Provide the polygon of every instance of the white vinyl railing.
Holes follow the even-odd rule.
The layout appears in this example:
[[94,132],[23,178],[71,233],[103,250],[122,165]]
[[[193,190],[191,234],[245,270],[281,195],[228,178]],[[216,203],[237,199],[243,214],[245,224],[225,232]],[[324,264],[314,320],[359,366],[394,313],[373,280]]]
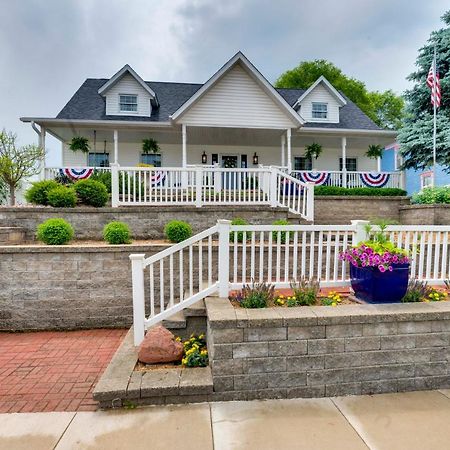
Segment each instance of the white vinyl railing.
[[53,179],[65,176],[71,177],[72,173],[74,175],[73,179],[77,179],[76,176],[77,173],[82,173],[87,171],[100,172],[110,172],[110,167],[89,167],[83,166],[81,167],[70,166],[66,167],[44,167],[44,179]]
[[[215,226],[146,259],[144,254],[131,255],[132,269],[135,345],[139,344],[144,337],[145,329],[198,301],[213,294],[226,298],[231,290],[241,289],[243,284],[254,281],[274,284],[276,288],[288,288],[292,280],[298,280],[303,277],[320,280],[321,286],[341,286],[349,284],[349,265],[339,259],[340,252],[368,238],[365,227],[368,221],[352,221],[352,225],[231,225],[230,221],[220,220]],[[450,226],[394,226],[387,227],[386,233],[396,245],[409,251],[411,255],[411,277],[435,284],[439,284],[450,278]]]
[[320,185],[351,188],[372,187],[403,188],[401,171],[387,172],[353,171],[324,171],[302,170],[290,172],[292,176],[304,182],[310,180],[315,179],[320,180]]
[[272,167],[248,168],[223,168],[216,166],[177,167],[171,168],[151,167],[120,167],[116,165],[111,165],[112,175],[112,206],[147,205],[193,205],[200,207],[207,205],[269,205],[273,207],[287,207],[292,213],[297,214],[309,221],[313,221],[314,186],[310,183],[304,183]]

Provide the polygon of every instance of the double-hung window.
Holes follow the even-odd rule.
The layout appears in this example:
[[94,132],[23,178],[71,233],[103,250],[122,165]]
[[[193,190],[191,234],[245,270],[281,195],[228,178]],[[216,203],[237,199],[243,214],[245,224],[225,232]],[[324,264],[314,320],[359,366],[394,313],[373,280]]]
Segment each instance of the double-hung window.
[[91,167],[109,167],[109,153],[96,153],[92,152],[88,154],[88,166]]
[[157,153],[149,153],[147,154],[142,154],[141,157],[141,163],[150,165],[154,167],[161,167],[161,154]]
[[137,112],[137,95],[124,94],[120,94],[119,97],[119,106],[120,112]]
[[312,170],[312,162],[311,158],[310,158],[295,156],[294,159],[294,169],[295,171],[304,170]]
[[[357,171],[357,159],[355,158],[346,158],[346,170],[349,171],[353,172]],[[343,169],[343,162],[342,158],[339,158],[339,170],[342,171]]]
[[328,108],[327,107],[327,103],[316,102],[312,102],[312,118],[319,119],[327,119]]

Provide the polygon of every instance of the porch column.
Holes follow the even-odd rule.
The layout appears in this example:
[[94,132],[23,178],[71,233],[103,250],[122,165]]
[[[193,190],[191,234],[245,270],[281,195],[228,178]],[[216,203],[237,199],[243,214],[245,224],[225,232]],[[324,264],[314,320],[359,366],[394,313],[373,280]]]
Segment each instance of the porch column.
[[116,128],[114,131],[114,160],[113,162],[114,164],[118,164],[118,131]]
[[284,167],[285,165],[285,150],[286,138],[284,132],[281,137],[281,166]]
[[182,124],[182,167],[187,167],[187,128],[185,124]]
[[342,181],[342,185],[343,187],[347,187],[347,177],[346,158],[346,138],[345,136],[341,138],[342,161],[342,173],[341,177]]
[[290,127],[287,131],[286,138],[287,136],[287,170],[289,174],[292,170],[292,166],[291,147],[291,130]]
[[[43,126],[41,126],[41,129],[39,137],[39,145],[44,151],[45,152],[46,146],[46,128]],[[40,181],[45,179],[45,153],[44,155],[43,159],[40,163],[40,168],[39,177]]]
[[[185,168],[187,167],[187,128],[185,124],[182,124],[182,167]],[[188,174],[186,171],[182,171],[181,174],[181,187],[183,188],[187,188],[188,184]]]

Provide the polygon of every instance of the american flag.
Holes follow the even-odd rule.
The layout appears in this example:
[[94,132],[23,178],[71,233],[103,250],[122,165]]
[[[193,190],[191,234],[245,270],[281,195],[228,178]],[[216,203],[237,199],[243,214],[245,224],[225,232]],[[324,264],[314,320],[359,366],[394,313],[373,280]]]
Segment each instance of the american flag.
[[439,74],[436,68],[436,59],[434,58],[430,68],[428,74],[426,82],[428,86],[431,90],[431,104],[437,108],[441,106],[441,92]]

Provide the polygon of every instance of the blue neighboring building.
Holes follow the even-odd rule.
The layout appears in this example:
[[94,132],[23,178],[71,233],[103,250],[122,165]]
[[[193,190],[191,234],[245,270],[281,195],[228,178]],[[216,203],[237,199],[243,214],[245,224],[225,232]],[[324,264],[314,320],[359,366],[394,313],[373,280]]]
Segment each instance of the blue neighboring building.
[[[410,195],[421,190],[424,187],[431,185],[432,171],[430,170],[423,170],[407,169],[405,172],[405,188],[407,191],[408,195]],[[385,147],[381,160],[381,171],[397,171],[401,164],[401,156],[399,152],[400,147],[397,142]],[[436,186],[450,185],[450,174],[445,172],[442,166],[438,166],[436,173]]]

